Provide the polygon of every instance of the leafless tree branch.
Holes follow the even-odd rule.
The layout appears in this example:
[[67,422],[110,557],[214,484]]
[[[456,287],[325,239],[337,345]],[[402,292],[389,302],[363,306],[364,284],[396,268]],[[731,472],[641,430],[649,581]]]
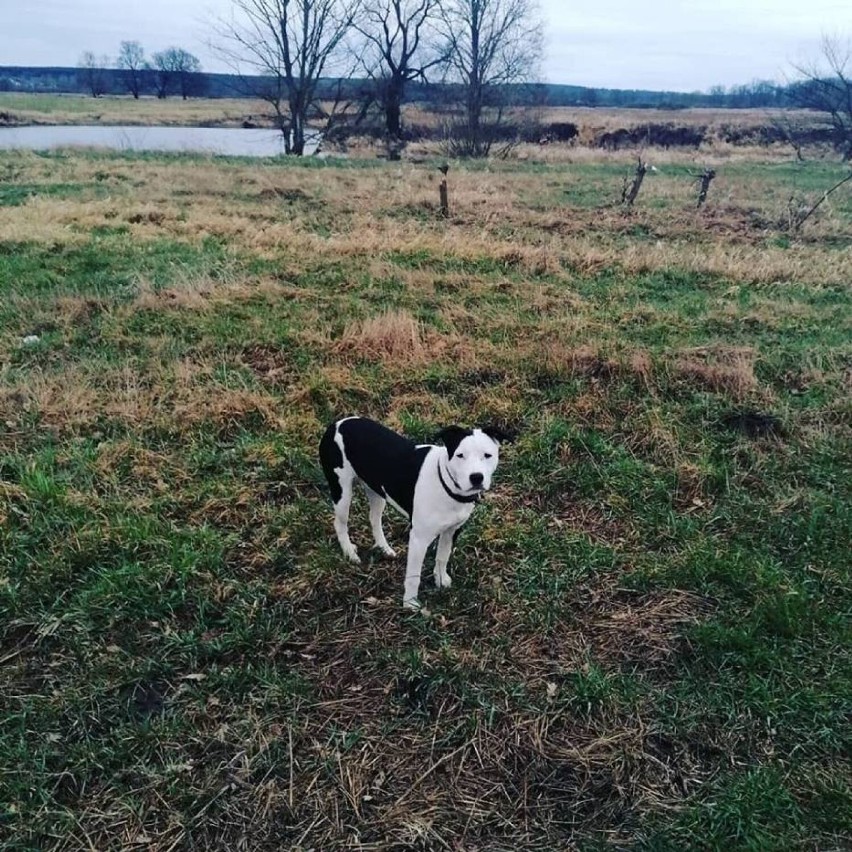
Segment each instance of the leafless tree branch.
[[799,78],[790,88],[792,100],[795,105],[824,113],[829,117],[833,130],[834,146],[845,161],[852,159],[852,45],[848,39],[824,37],[821,46],[821,59],[805,65],[794,66]]
[[[320,78],[330,71],[340,56],[342,42],[352,26],[361,5],[361,0],[232,0],[232,15],[228,21],[219,21],[217,51],[239,74],[250,93],[264,100],[274,108],[280,129],[287,137],[286,151],[301,156],[304,152],[307,124],[311,111],[316,108]],[[251,77],[243,73],[246,68],[254,73]]]
[[389,145],[398,147],[402,134],[401,109],[407,84],[416,80],[426,80],[427,72],[441,62],[442,58],[436,51],[434,26],[440,0],[366,0],[362,12],[356,21],[355,28],[359,36],[355,46],[361,68],[372,81],[372,97],[382,108]]
[[493,125],[503,120],[507,94],[511,85],[529,81],[535,75],[542,48],[542,23],[534,0],[441,0],[439,20],[448,81],[459,84],[464,94],[464,124],[458,146],[458,152],[470,156],[488,156],[493,140]]

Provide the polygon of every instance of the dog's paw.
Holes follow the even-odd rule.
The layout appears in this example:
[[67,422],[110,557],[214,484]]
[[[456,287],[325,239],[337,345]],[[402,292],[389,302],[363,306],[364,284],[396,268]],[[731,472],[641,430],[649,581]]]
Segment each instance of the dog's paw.
[[442,574],[435,573],[435,582],[437,588],[450,588],[452,585],[452,579],[448,573],[446,571]]
[[396,551],[390,546],[380,548],[382,553],[386,556],[390,558],[395,558],[397,555]]
[[361,561],[356,549],[353,545],[351,548],[347,548],[344,552],[347,559],[351,562],[359,565]]
[[403,608],[407,610],[414,611],[420,611],[422,608],[422,603],[416,598],[403,599]]

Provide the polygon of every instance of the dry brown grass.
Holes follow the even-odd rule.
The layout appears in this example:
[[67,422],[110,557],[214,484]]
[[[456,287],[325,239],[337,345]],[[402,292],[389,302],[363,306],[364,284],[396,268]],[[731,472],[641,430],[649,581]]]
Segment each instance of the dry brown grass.
[[[447,225],[432,217],[438,190],[434,174],[428,167],[404,164],[383,170],[318,170],[261,171],[242,165],[225,168],[202,158],[171,168],[153,162],[119,167],[134,184],[131,192],[117,191],[104,198],[65,199],[34,195],[19,207],[0,207],[0,233],[10,240],[48,244],[82,244],[88,229],[123,224],[138,239],[165,237],[196,241],[209,237],[234,241],[255,251],[277,256],[284,248],[295,258],[337,259],[345,257],[372,263],[385,252],[426,253],[434,258],[497,259],[508,269],[532,276],[560,276],[566,268],[590,274],[616,265],[632,275],[673,268],[761,283],[799,281],[817,284],[846,284],[852,264],[852,249],[840,248],[830,254],[820,249],[818,238],[843,238],[843,218],[829,212],[809,226],[809,238],[785,247],[768,243],[767,222],[779,219],[788,201],[781,186],[766,187],[753,179],[734,183],[721,175],[707,210],[696,214],[688,181],[662,172],[645,182],[642,208],[627,218],[617,208],[566,208],[544,173],[454,170],[450,177],[452,220]],[[79,158],[51,162],[49,171],[37,157],[23,156],[22,167],[37,180],[95,185],[102,166],[97,159]],[[641,227],[657,238],[624,243],[625,230]],[[614,179],[610,198],[601,197],[600,204],[616,200],[619,188]],[[301,195],[291,202],[280,195],[297,192]]]
[[431,328],[427,328],[408,311],[404,310],[389,310],[377,315],[348,323],[340,336],[331,346],[331,351],[337,356],[346,359],[365,360],[378,362],[393,370],[398,370],[427,363],[438,364],[448,360],[457,365],[471,365],[477,363],[479,353],[488,348],[469,343],[457,335],[443,333]]
[[151,96],[143,96],[137,100],[129,96],[103,96],[96,99],[75,95],[42,95],[2,93],[0,97],[0,110],[11,114],[10,124],[57,125],[75,124],[94,125],[150,125],[155,124],[171,126],[241,126],[243,121],[248,120],[260,126],[274,126],[268,105],[263,102],[250,99],[195,99],[183,100],[177,97],[161,100]]
[[423,340],[423,327],[408,311],[388,311],[377,316],[347,324],[335,348],[337,352],[381,361],[391,360],[395,363],[420,363],[427,356],[427,350]]
[[[652,409],[637,413],[632,419],[626,440],[632,451],[641,457],[671,469],[678,469],[679,465],[687,464],[688,449],[684,447],[673,426],[657,411]],[[655,387],[649,384],[648,392],[655,393]]]
[[667,593],[636,596],[613,590],[591,590],[582,619],[582,628],[568,639],[568,648],[560,649],[559,659],[574,659],[576,664],[582,666],[584,661],[590,659],[605,661],[609,664],[663,662],[680,650],[684,625],[697,623],[709,608],[709,603],[696,595],[674,590]]
[[[651,355],[644,349],[624,349],[611,344],[609,354],[600,343],[571,344],[570,339],[574,330],[569,325],[563,329],[562,336],[554,336],[554,331],[548,330],[540,340],[522,348],[527,363],[535,363],[538,368],[554,376],[589,378],[593,384],[615,378],[631,378],[641,382],[645,390],[653,390],[654,365]],[[595,330],[586,326],[580,336],[595,336]]]
[[[276,651],[283,660],[291,660],[312,686],[313,698],[300,701],[290,722],[270,721],[250,710],[235,720],[225,700],[217,697],[196,709],[197,739],[189,746],[196,759],[185,777],[200,805],[218,786],[229,785],[226,809],[213,807],[187,825],[165,826],[156,836],[159,849],[182,841],[190,829],[194,843],[237,842],[237,833],[249,847],[262,847],[285,835],[296,848],[318,843],[331,848],[385,849],[394,846],[425,848],[550,848],[555,837],[606,821],[628,838],[632,813],[666,806],[705,779],[708,766],[679,743],[677,755],[665,755],[674,744],[644,727],[641,710],[629,714],[614,707],[589,714],[588,708],[570,703],[572,677],[588,673],[591,660],[664,666],[680,646],[682,629],[708,610],[706,601],[683,592],[639,596],[604,587],[582,587],[572,593],[580,619],[544,636],[523,630],[504,590],[498,582],[486,590],[482,617],[502,631],[513,651],[507,655],[484,643],[420,651],[424,671],[465,670],[473,681],[514,678],[540,712],[524,715],[488,705],[489,693],[470,695],[466,684],[411,672],[388,682],[370,660],[353,666],[352,647],[403,647],[410,636],[394,614],[393,601],[367,596],[361,602],[357,624],[347,624],[345,609],[326,606],[323,630],[305,624]],[[328,590],[287,577],[275,584],[275,597],[307,607]],[[87,826],[94,837],[109,836],[116,826],[89,813]],[[379,730],[389,719],[405,738],[396,749]],[[171,702],[191,699],[192,684],[169,686]],[[449,635],[463,628],[463,619],[441,617],[440,629]],[[464,730],[448,731],[446,720],[467,718]],[[268,771],[270,749],[279,753],[277,771]],[[563,818],[566,799],[573,803],[570,824]],[[142,821],[128,825],[129,837],[141,830]],[[345,734],[353,730],[361,734],[350,743]],[[499,842],[508,832],[514,844]],[[239,829],[231,820],[239,813]]]
[[588,376],[597,378],[610,376],[619,369],[620,363],[614,359],[602,357],[597,346],[591,345],[583,345],[575,348],[569,346],[561,339],[556,340],[550,339],[545,342],[541,350],[540,362],[544,367],[559,372],[566,372],[570,375]]
[[756,354],[753,349],[746,347],[715,346],[694,348],[682,352],[672,365],[674,375],[696,383],[709,390],[724,392],[739,400],[745,398],[757,389],[758,384],[754,369]]
[[0,421],[15,425],[23,419],[36,417],[43,428],[59,435],[69,435],[112,421],[137,429],[160,425],[181,432],[190,431],[200,425],[213,426],[223,434],[243,424],[264,424],[277,429],[281,424],[278,398],[269,393],[247,388],[225,386],[213,380],[216,362],[194,359],[183,359],[156,367],[152,365],[144,372],[131,365],[89,368],[71,364],[59,370],[31,370],[27,377],[0,384]]

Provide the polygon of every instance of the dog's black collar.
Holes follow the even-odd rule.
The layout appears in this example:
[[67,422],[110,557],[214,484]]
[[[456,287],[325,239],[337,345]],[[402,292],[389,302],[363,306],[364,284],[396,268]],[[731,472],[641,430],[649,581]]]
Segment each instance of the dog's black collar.
[[[452,499],[460,503],[472,503],[479,502],[481,498],[481,493],[470,495],[461,495],[454,492],[450,489],[444,480],[441,472],[440,461],[437,465],[439,480],[445,491]],[[448,471],[448,475],[452,478]]]

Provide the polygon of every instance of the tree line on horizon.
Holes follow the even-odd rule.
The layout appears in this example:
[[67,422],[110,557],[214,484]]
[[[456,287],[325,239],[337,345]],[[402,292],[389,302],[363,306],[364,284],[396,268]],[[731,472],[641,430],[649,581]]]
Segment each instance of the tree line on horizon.
[[[512,101],[520,106],[615,107],[678,110],[693,108],[727,108],[731,109],[784,108],[796,105],[793,94],[796,84],[781,85],[768,80],[727,87],[717,85],[706,91],[689,91],[603,88],[554,83],[529,83],[506,87],[514,90]],[[0,66],[0,92],[21,91],[51,93],[59,92],[92,94],[88,79],[82,68],[11,66]],[[199,71],[190,74],[190,85],[186,87],[187,97],[221,98],[247,96],[238,74]],[[101,57],[96,67],[100,77],[96,83],[97,97],[108,95],[134,95],[122,69],[116,68],[110,57]],[[404,102],[441,103],[452,84],[416,82],[407,87]],[[140,71],[139,97],[156,96],[158,91],[154,68]],[[356,96],[370,87],[369,78],[354,78],[343,81],[344,93]],[[330,97],[341,85],[341,79],[328,77],[320,80],[320,93]],[[173,76],[161,97],[182,95],[177,77]]]

